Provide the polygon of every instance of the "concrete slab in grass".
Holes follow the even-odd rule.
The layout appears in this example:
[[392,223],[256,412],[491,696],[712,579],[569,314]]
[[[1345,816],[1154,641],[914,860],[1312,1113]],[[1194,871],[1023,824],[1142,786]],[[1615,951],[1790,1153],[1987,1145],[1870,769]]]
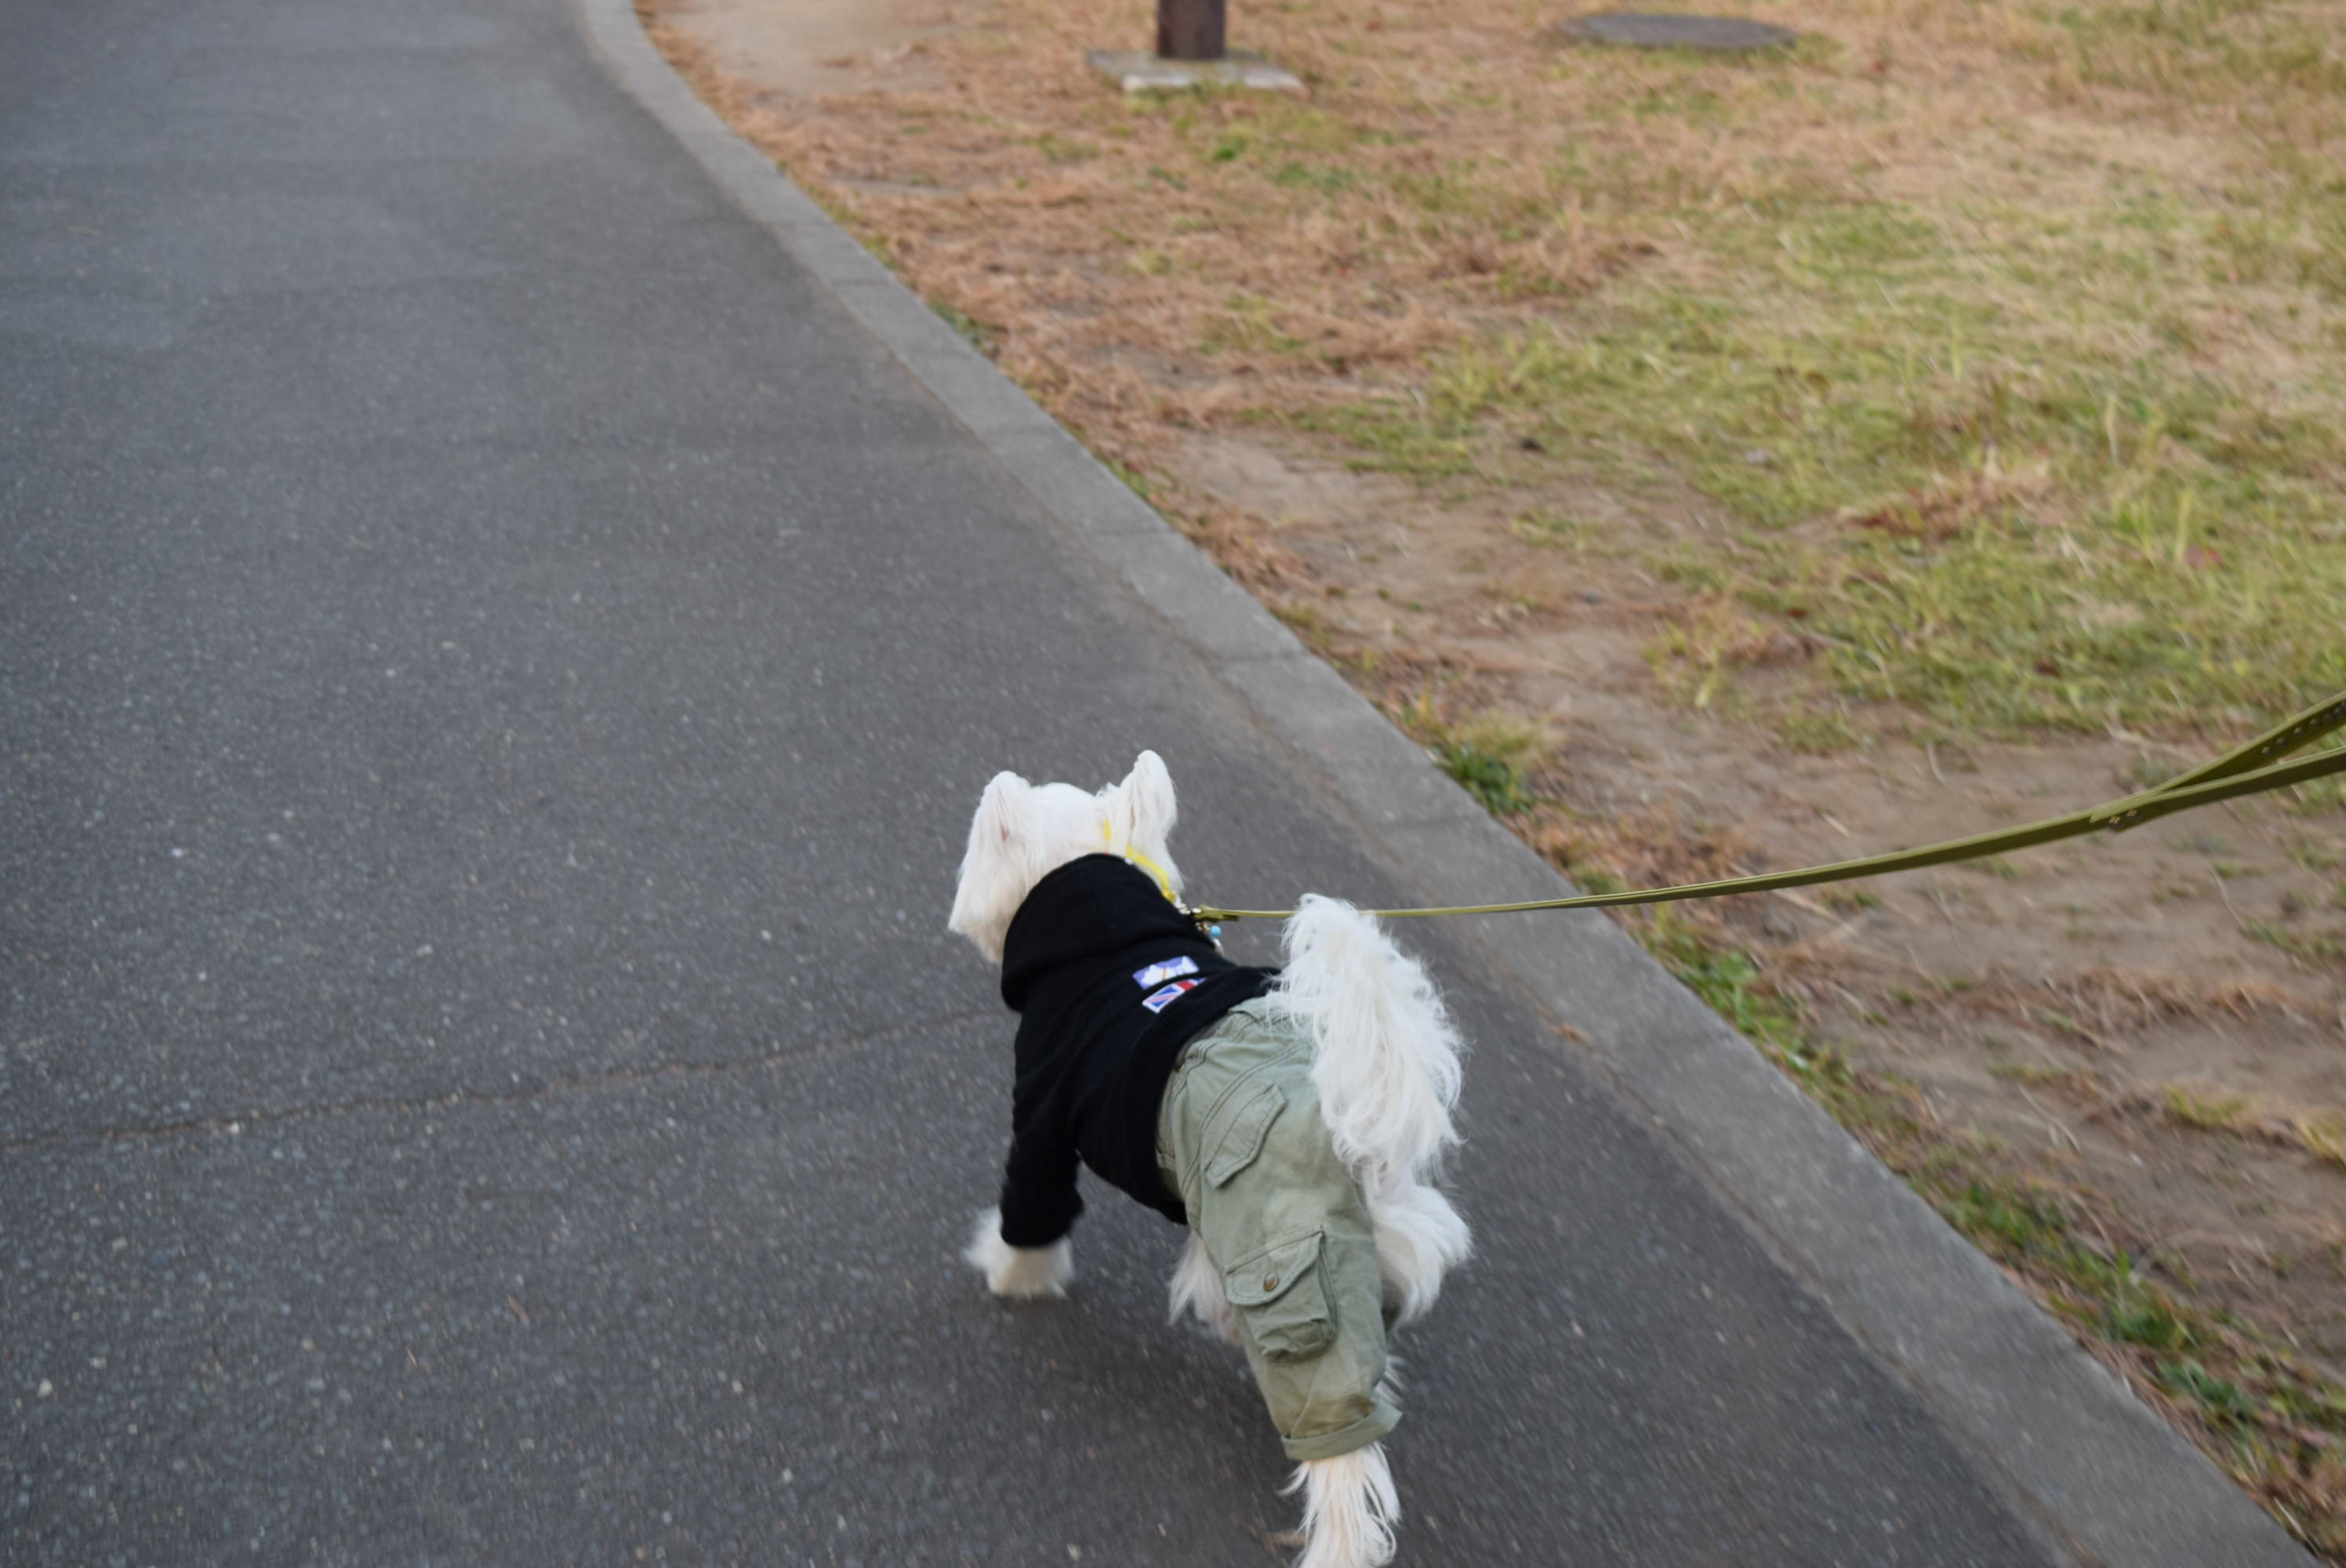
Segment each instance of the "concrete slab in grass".
[[1093,69],[1128,94],[1155,91],[1192,91],[1209,87],[1266,91],[1300,92],[1304,85],[1299,77],[1256,54],[1234,49],[1217,60],[1201,61],[1169,59],[1144,50],[1096,50],[1087,53],[1086,60]]

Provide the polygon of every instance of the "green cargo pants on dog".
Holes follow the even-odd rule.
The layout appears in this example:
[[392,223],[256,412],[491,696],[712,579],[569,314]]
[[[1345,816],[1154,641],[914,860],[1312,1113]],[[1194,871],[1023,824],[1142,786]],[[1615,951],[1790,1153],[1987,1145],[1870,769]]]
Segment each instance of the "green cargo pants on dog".
[[1370,1217],[1356,1180],[1338,1158],[1320,1116],[1311,1040],[1269,1023],[1269,999],[1241,1003],[1187,1047],[1166,1089],[1159,1115],[1158,1157],[1167,1186],[1180,1196],[1190,1225],[1220,1273],[1242,1346],[1290,1458],[1300,1461],[1331,1458],[1380,1440],[1398,1423],[1402,1413],[1376,1391],[1387,1360],[1382,1278]]

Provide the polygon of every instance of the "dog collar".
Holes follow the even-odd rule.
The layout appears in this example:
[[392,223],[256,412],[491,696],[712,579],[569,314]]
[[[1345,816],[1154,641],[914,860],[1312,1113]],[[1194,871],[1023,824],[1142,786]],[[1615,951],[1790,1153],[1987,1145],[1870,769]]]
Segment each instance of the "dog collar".
[[1113,840],[1113,828],[1103,825],[1103,838],[1110,851],[1149,876],[1164,898],[1178,909],[1187,911],[1173,890],[1169,875],[1160,862],[1153,858],[1128,847],[1121,850],[1115,850]]

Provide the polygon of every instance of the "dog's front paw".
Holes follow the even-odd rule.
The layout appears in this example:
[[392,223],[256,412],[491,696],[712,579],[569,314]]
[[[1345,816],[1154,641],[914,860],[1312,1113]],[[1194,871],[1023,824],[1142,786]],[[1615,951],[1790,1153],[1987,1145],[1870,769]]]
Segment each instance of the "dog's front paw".
[[1046,1247],[1022,1249],[1001,1239],[999,1209],[991,1209],[980,1214],[972,1239],[962,1256],[984,1275],[989,1289],[997,1297],[1018,1298],[1063,1298],[1073,1278],[1071,1244],[1066,1237]]

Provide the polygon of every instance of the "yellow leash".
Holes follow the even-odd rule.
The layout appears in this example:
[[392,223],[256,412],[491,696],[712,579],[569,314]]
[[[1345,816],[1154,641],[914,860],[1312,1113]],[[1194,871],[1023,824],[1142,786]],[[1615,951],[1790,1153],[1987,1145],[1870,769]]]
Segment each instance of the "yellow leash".
[[[2346,748],[2331,749],[2290,763],[2274,760],[2346,726],[2346,693],[2341,693],[2223,755],[2162,785],[2106,804],[2017,828],[1964,837],[1916,849],[1792,871],[1699,883],[1515,903],[1370,911],[1383,918],[1518,912],[1548,910],[1656,903],[1815,885],[1977,859],[2103,830],[2120,832],[2170,814],[2243,796],[2269,791],[2346,771]],[[1203,926],[1250,919],[1286,919],[1294,911],[1227,910],[1208,906],[1188,911]],[[1152,871],[1162,887],[1167,885],[1160,868]]]

